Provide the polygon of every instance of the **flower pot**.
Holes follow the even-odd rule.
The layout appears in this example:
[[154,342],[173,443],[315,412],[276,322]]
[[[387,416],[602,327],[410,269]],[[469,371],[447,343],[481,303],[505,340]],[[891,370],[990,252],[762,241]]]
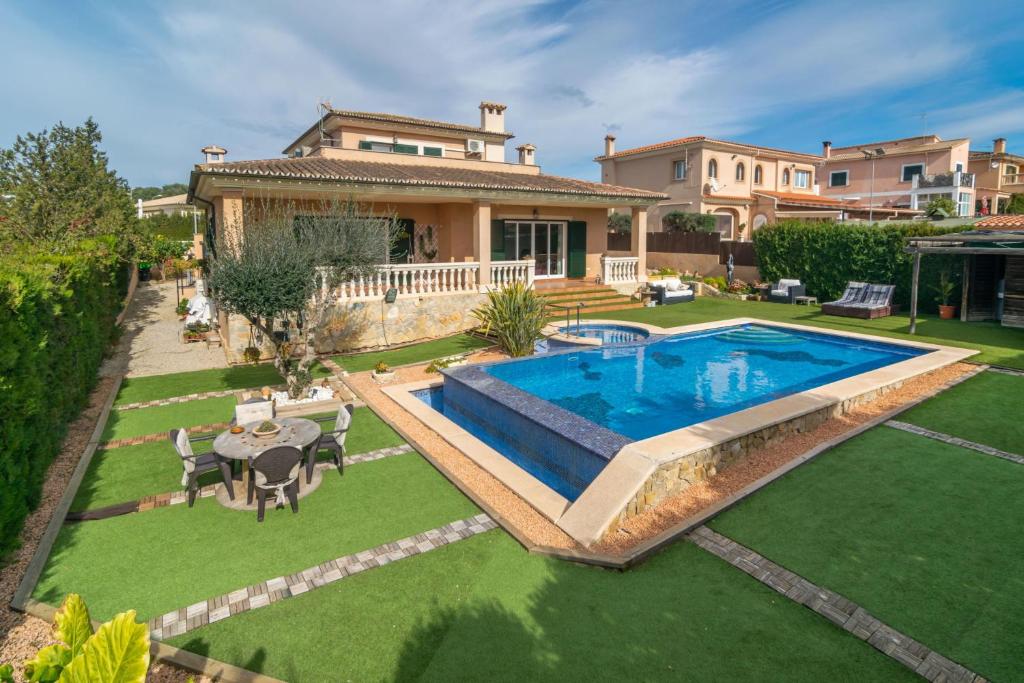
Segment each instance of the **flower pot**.
[[372,373],[372,377],[376,382],[381,383],[387,383],[393,380],[396,374],[395,371],[391,370],[384,372],[377,372],[375,369]]
[[955,314],[956,307],[952,305],[939,305],[939,313],[940,319],[948,320],[954,318]]
[[253,435],[259,438],[269,438],[274,436],[278,434],[281,430],[281,426],[275,424],[275,429],[268,431],[259,431],[258,427],[253,429],[252,432]]

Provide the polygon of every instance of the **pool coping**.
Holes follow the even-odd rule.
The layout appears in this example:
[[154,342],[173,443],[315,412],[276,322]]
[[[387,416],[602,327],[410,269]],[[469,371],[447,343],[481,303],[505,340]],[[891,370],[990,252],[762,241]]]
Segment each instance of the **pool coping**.
[[[745,324],[757,324],[924,350],[928,353],[700,423],[627,444],[573,503],[569,501],[416,397],[411,392],[442,385],[443,379],[422,381],[388,387],[383,390],[386,395],[499,480],[583,546],[588,547],[600,540],[659,467],[686,456],[851,400],[973,356],[980,351],[914,341],[893,339],[855,332],[825,330],[817,327],[744,317],[667,328],[641,323],[627,323],[657,335],[691,333]],[[592,319],[589,324],[624,324],[620,321]]]

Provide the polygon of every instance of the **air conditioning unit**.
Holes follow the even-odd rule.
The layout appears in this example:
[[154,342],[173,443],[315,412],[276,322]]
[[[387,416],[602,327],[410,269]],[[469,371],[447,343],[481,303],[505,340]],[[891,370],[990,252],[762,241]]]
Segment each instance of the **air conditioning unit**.
[[467,142],[467,153],[471,154],[482,155],[484,151],[485,147],[484,141],[476,139],[469,139]]

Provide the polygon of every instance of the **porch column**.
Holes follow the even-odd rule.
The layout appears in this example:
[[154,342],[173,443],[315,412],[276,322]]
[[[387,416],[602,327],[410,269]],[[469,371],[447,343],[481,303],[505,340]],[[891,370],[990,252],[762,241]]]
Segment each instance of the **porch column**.
[[633,207],[632,212],[631,235],[631,255],[638,257],[637,274],[637,278],[638,282],[647,282],[646,266],[647,246],[647,211],[646,207]]
[[474,258],[479,265],[478,284],[484,286],[489,286],[491,282],[491,206],[489,202],[480,201],[473,204],[473,250]]
[[224,191],[219,213],[220,232],[219,243],[233,249],[239,245],[243,227],[243,207],[242,192],[235,190]]

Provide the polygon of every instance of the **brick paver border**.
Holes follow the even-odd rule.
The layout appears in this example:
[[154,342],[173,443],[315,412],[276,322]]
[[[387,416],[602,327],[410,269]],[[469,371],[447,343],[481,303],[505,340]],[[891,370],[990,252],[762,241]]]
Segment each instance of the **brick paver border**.
[[[115,439],[100,443],[99,448],[107,450],[128,446],[137,445],[162,441],[169,441],[169,429],[168,431],[127,438]],[[225,430],[231,426],[229,422],[221,422],[194,426],[186,429],[186,431],[189,435],[193,435]]]
[[988,371],[997,373],[1002,374],[1020,377],[1024,377],[1024,370],[1019,370],[1011,368],[1001,367],[993,367],[989,366]]
[[278,577],[252,585],[172,611],[152,619],[148,623],[151,638],[155,640],[167,639],[244,612],[317,589],[352,575],[439,548],[496,528],[497,524],[486,514],[481,513],[473,517],[455,522],[367,550],[337,558],[290,575]]
[[1024,465],[1024,456],[1008,452],[989,446],[925,428],[913,424],[895,420],[889,420],[885,424],[890,427],[952,445],[970,449],[988,455]]
[[936,652],[875,618],[861,606],[826,588],[821,587],[769,560],[756,552],[704,526],[699,526],[688,536],[697,546],[722,559],[792,600],[807,607],[930,681],[981,683],[986,680],[976,673]]
[[161,399],[117,405],[113,408],[117,411],[126,411],[144,408],[164,406],[185,403],[198,400],[231,396],[241,392],[259,390],[259,387],[245,389],[213,391],[189,394],[181,396],[172,397]]

